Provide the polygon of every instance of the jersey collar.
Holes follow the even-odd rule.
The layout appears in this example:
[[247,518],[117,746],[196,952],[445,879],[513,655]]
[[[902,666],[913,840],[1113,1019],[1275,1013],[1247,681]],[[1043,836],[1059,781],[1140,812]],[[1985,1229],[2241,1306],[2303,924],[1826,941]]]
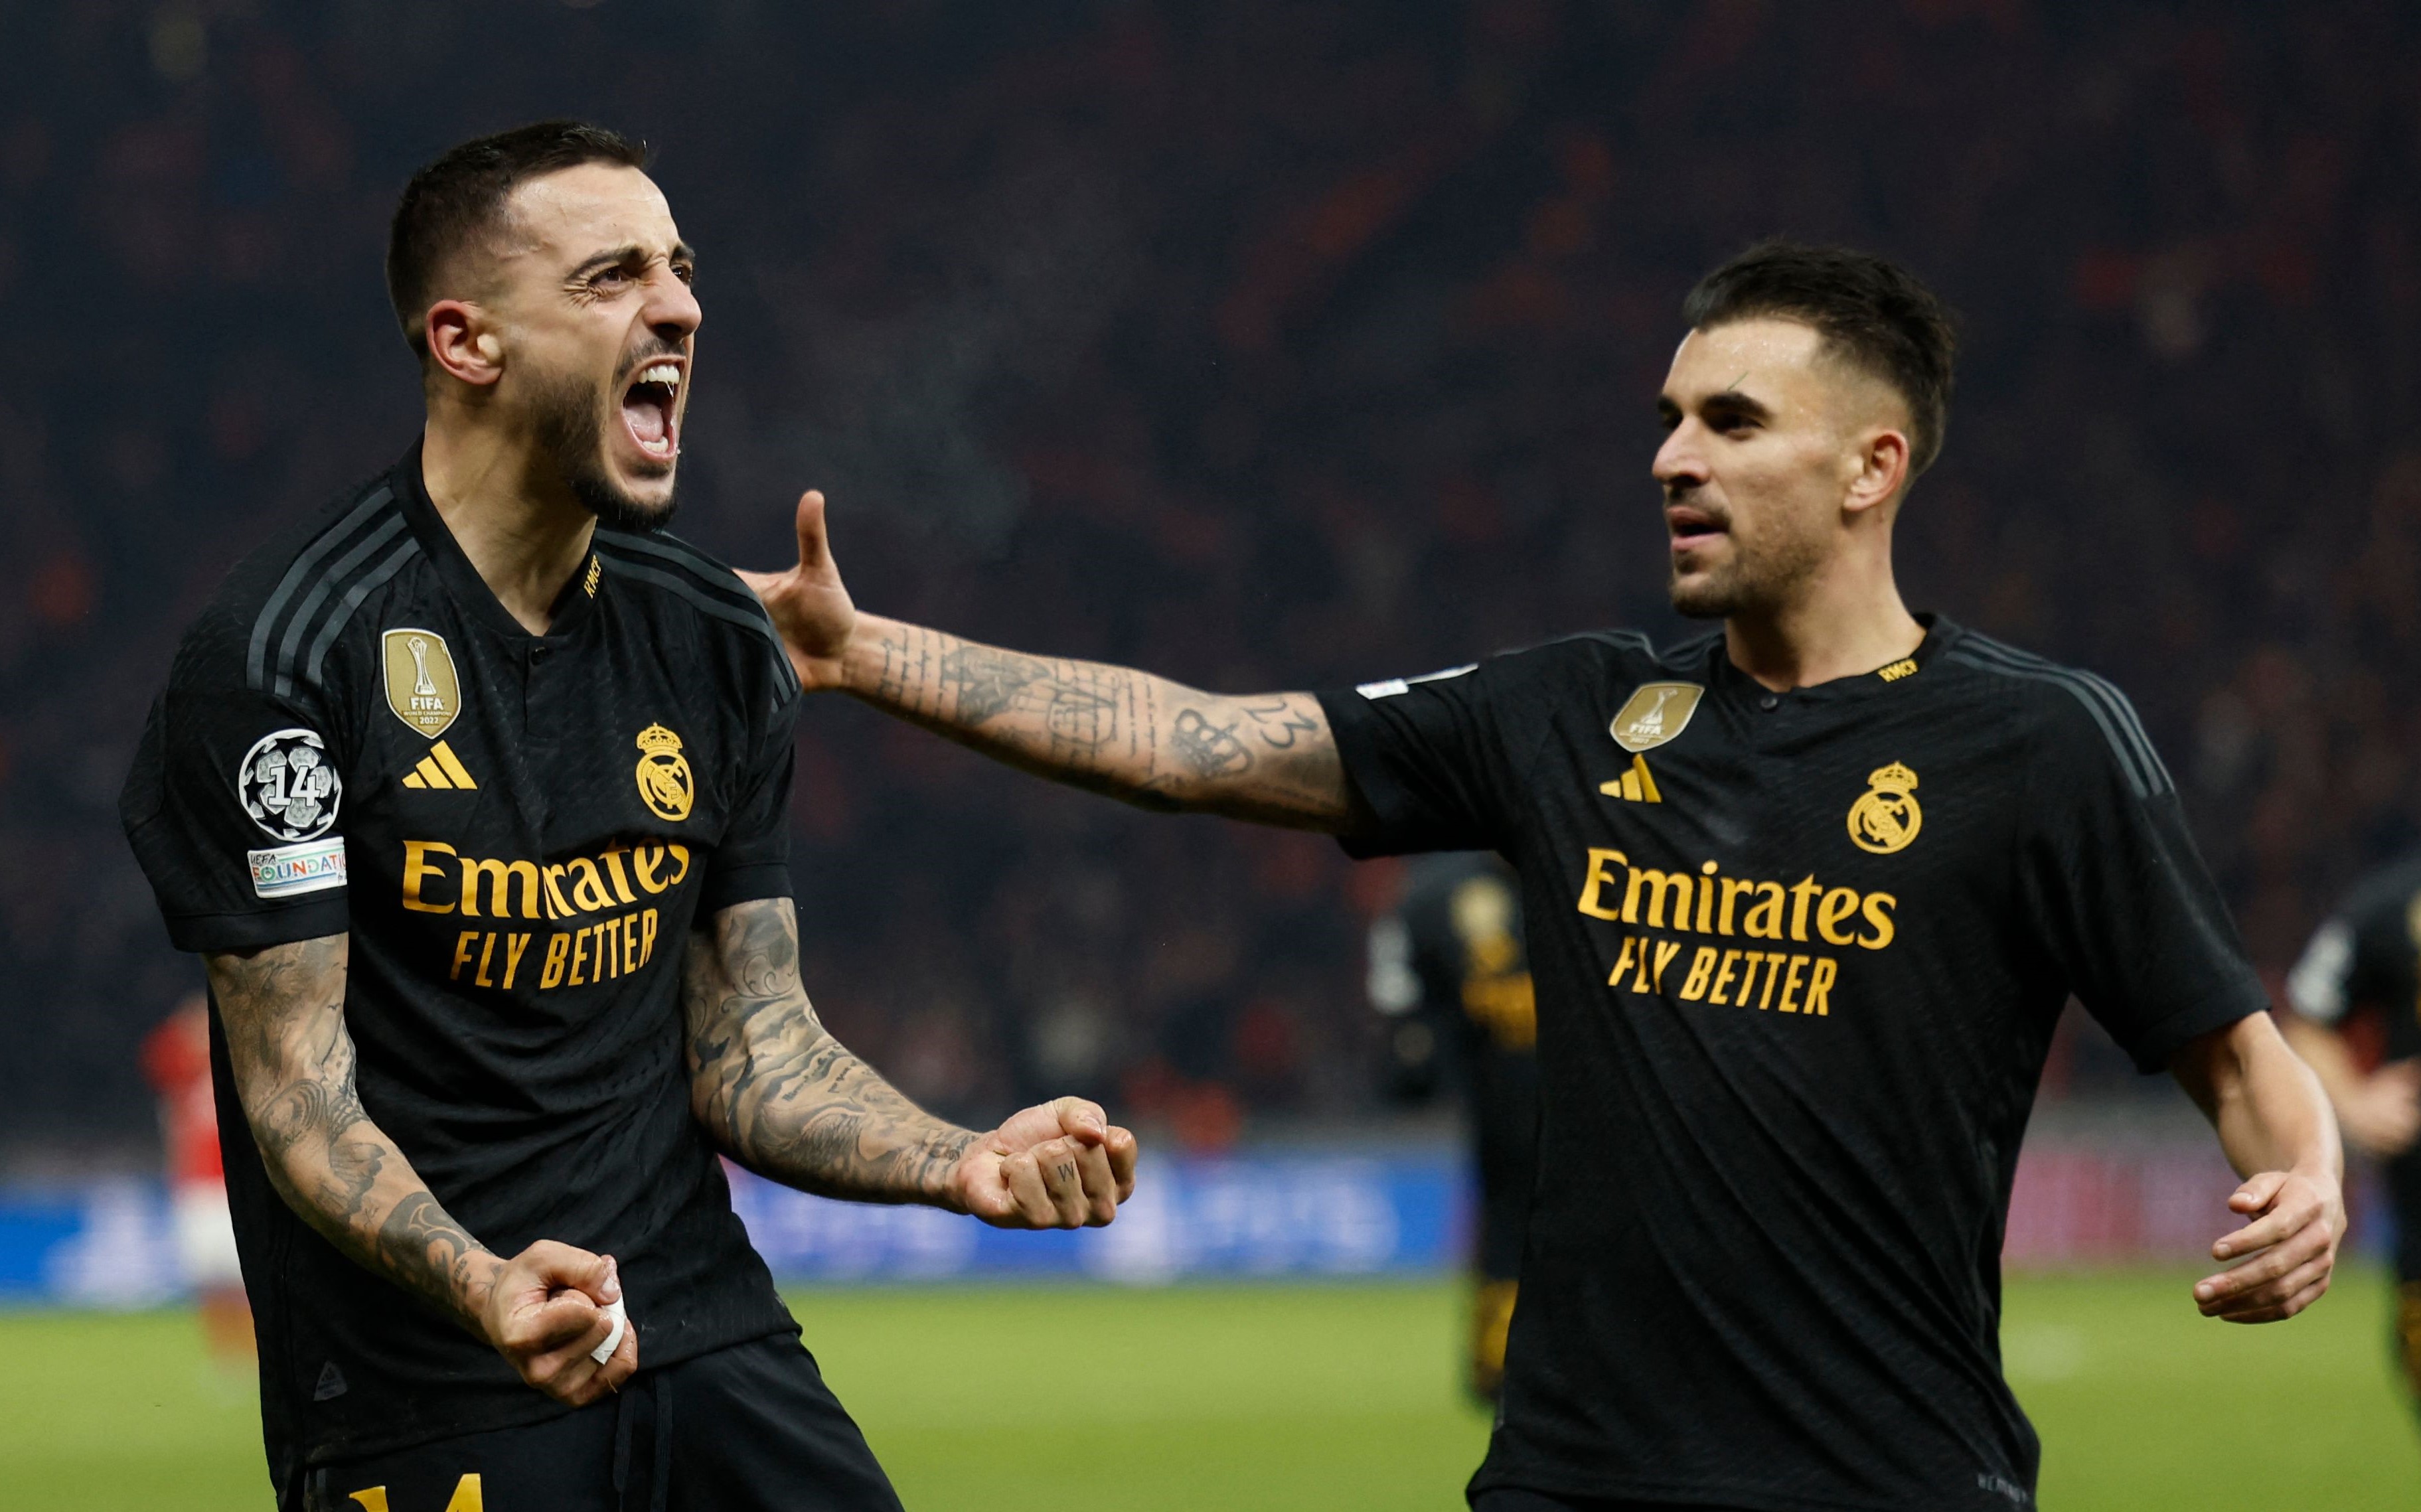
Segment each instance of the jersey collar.
[[1723,634],[1713,636],[1708,652],[1710,686],[1728,694],[1760,700],[1770,696],[1796,704],[1845,701],[1879,695],[1902,686],[1924,672],[1943,650],[1965,633],[1963,628],[1938,613],[1927,611],[1913,616],[1927,632],[1911,656],[1882,667],[1779,693],[1770,690],[1731,662]]
[[594,610],[597,598],[606,591],[606,575],[601,570],[593,546],[552,605],[549,631],[544,636],[532,635],[500,602],[465,554],[427,491],[422,463],[422,443],[417,439],[394,470],[390,481],[407,521],[446,589],[466,613],[508,638],[556,645],[578,633]]

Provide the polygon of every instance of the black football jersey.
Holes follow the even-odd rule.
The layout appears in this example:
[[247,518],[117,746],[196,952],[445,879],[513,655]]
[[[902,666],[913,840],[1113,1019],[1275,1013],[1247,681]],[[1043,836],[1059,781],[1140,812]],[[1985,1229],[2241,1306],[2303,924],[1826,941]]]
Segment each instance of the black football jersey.
[[1482,853],[1452,852],[1419,857],[1411,866],[1398,906],[1374,923],[1371,933],[1371,990],[1375,1005],[1385,1014],[1412,1016],[1396,1028],[1397,1054],[1408,1076],[1432,1076],[1451,1082],[1468,1102],[1479,1197],[1474,1246],[1476,1268],[1486,1279],[1512,1281],[1518,1273],[1535,1166],[1538,1089],[1534,986],[1525,951],[1517,880],[1498,857]]
[[[798,684],[761,606],[731,572],[672,536],[599,532],[540,636],[515,622],[481,580],[427,496],[417,445],[394,470],[244,559],[182,641],[124,790],[121,816],[177,947],[195,952],[243,951],[332,934],[350,936],[346,1021],[357,1049],[360,1100],[456,1218],[500,1255],[545,1238],[616,1255],[648,1366],[793,1326],[733,1212],[716,1154],[690,1112],[679,993],[684,941],[715,909],[789,894],[786,832]],[[264,1427],[281,1485],[305,1465],[557,1412],[481,1340],[335,1249],[280,1201],[247,1134],[214,1010],[212,1056],[230,1200],[258,1333]]]
[[[2288,996],[2299,1014],[2323,1024],[2337,1026],[2352,1012],[2366,1011],[2380,1015],[2385,1060],[2398,1061],[2421,1057],[2421,857],[2407,857],[2366,875],[2318,929],[2287,978]],[[2381,1163],[2387,1192],[2395,1210],[2396,1261],[2400,1281],[2421,1281],[2421,1145]]]
[[1995,1509],[2031,1505],[2038,1442],[2000,1373],[1998,1256],[2019,1146],[2054,1021],[2072,992],[2151,1070],[2191,1039],[2267,1006],[2188,832],[2171,782],[2123,698],[2104,683],[1931,618],[1916,654],[1873,673],[1773,694],[1732,665],[1719,631],[1661,652],[1636,633],[1586,634],[1446,674],[1321,695],[1348,771],[1372,818],[1348,850],[1497,849],[1519,871],[1537,1003],[1541,1096],[1539,1163],[1498,1426],[1474,1488],[1777,1509]]

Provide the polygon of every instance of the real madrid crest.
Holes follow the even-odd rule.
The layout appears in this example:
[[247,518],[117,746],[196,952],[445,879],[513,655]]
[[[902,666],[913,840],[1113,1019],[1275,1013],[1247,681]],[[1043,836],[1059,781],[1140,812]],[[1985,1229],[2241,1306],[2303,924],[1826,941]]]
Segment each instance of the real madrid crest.
[[1898,761],[1870,772],[1869,789],[1853,803],[1846,818],[1850,837],[1861,850],[1885,855],[1906,848],[1917,835],[1922,826],[1922,811],[1912,791],[1919,785],[1915,772]]
[[1674,740],[1683,732],[1704,694],[1704,686],[1686,682],[1650,682],[1638,687],[1616,715],[1609,728],[1612,738],[1624,751],[1636,755]]
[[443,733],[460,714],[461,704],[459,678],[445,639],[431,631],[414,628],[386,630],[383,637],[383,663],[386,698],[392,713],[417,732],[432,740]]
[[635,742],[642,755],[636,766],[637,788],[644,803],[654,816],[670,822],[687,818],[694,804],[694,782],[690,766],[681,753],[683,743],[676,734],[661,725],[652,724],[638,735]]

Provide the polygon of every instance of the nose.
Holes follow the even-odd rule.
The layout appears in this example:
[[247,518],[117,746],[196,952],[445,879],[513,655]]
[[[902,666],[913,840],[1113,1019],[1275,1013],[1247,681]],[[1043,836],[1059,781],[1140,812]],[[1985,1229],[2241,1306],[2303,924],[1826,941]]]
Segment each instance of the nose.
[[690,285],[660,264],[651,281],[643,317],[653,334],[669,344],[679,344],[694,335],[702,322],[702,310]]
[[1703,484],[1707,478],[1707,469],[1695,421],[1684,420],[1670,432],[1657,452],[1651,470],[1654,476],[1668,491],[1681,491]]

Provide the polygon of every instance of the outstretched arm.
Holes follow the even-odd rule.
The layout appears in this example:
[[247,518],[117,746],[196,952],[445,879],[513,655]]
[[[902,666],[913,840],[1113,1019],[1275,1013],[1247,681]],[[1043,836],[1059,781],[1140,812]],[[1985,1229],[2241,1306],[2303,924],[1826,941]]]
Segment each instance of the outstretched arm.
[[2325,1294],[2345,1224],[2341,1152],[2336,1128],[2319,1080],[2287,1045],[2268,1014],[2257,1013],[2190,1042],[2171,1062],[2171,1072],[2212,1122],[2233,1167],[2246,1179],[2229,1200],[2231,1209],[2252,1221],[2213,1243],[2213,1258],[2240,1263],[2195,1285],[2195,1299],[2202,1313],[2235,1322],[2267,1322],[2292,1317]]
[[2335,1027],[2291,1013],[2281,1018],[2279,1027],[2292,1049],[2308,1064],[2319,1078],[2335,1111],[2345,1141],[2379,1159],[2393,1159],[2411,1147],[2421,1133],[2421,1059],[2396,1060],[2366,1074],[2343,1037]]
[[1023,655],[855,611],[829,551],[822,495],[810,491],[797,509],[800,562],[787,572],[741,574],[768,606],[804,686],[844,691],[961,743],[1027,771],[1155,810],[1211,813],[1244,820],[1333,833],[1349,830],[1356,819],[1351,794],[1329,724],[1317,699],[1306,692],[1232,696],[1207,694],[1150,674],[1093,662]]
[[1025,1110],[986,1135],[927,1115],[834,1038],[819,1021],[799,981],[796,913],[788,897],[731,905],[691,937],[683,975],[693,1113],[726,1155],[760,1176],[820,1194],[868,1202],[922,1203],[976,1215],[999,1226],[1068,1227],[1106,1224],[1132,1190],[1136,1142],[1128,1130],[1109,1126],[1100,1107],[1073,1097]]
[[621,1296],[612,1258],[542,1240],[509,1261],[492,1253],[445,1210],[394,1144],[367,1115],[355,1089],[355,1049],[343,1020],[350,938],[337,934],[242,954],[204,957],[226,1035],[237,1092],[272,1183],[296,1213],[356,1262],[438,1306],[506,1355],[530,1384],[569,1404],[583,1405],[617,1386],[637,1367],[634,1331],[601,1366],[587,1352],[606,1339],[612,1323],[602,1308]]

